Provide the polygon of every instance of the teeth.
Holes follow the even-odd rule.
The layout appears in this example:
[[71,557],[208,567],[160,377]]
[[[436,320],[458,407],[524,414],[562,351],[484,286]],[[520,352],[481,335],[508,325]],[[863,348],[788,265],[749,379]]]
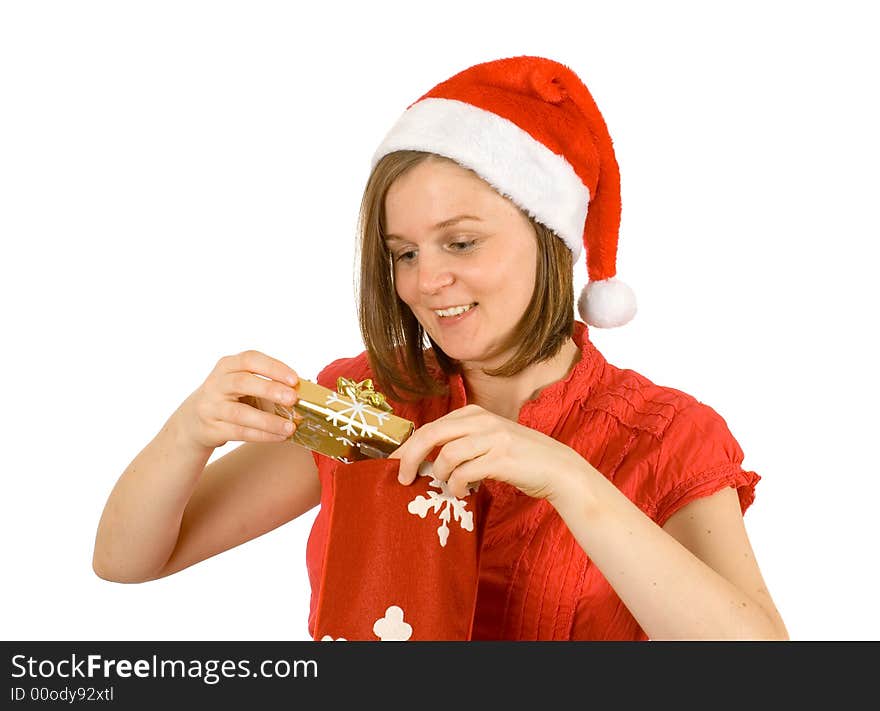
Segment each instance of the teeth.
[[467,311],[477,304],[471,304],[467,305],[452,307],[445,310],[436,310],[435,312],[438,316],[442,317],[446,317],[458,315]]

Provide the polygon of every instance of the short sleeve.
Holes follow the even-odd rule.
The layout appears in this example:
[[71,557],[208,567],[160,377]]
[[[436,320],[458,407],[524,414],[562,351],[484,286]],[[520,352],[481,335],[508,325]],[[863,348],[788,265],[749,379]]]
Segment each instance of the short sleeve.
[[712,408],[702,403],[696,402],[678,411],[666,430],[660,444],[655,473],[656,495],[651,506],[652,518],[661,526],[677,511],[693,500],[711,495],[730,485],[737,490],[743,514],[754,500],[756,485],[761,477],[754,472],[745,470],[742,466],[744,455],[742,448],[730,432],[724,419]]

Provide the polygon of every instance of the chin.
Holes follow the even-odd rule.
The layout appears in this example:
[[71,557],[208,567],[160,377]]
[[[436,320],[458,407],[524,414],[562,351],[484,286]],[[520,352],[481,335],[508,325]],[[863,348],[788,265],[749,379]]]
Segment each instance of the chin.
[[445,344],[440,340],[432,336],[433,341],[450,359],[458,361],[470,361],[481,358],[483,353],[472,348],[457,348],[453,345]]
[[447,356],[463,365],[490,367],[497,367],[498,355],[494,350],[485,348],[479,349],[472,346],[467,348],[457,348],[451,347],[447,349],[439,341],[435,341]]

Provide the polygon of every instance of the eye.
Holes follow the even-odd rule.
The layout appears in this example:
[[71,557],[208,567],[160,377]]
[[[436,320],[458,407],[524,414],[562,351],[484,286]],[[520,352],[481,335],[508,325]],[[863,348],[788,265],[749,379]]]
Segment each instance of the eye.
[[[477,240],[464,240],[460,241],[455,241],[448,243],[451,251],[464,252],[469,251],[475,244]],[[397,254],[393,254],[392,257],[394,262],[411,263],[414,259],[416,254],[416,250],[408,250]]]

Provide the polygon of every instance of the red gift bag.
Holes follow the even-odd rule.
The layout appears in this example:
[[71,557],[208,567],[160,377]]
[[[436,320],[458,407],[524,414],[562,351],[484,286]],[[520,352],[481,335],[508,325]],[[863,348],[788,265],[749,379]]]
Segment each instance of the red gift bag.
[[314,631],[315,640],[366,640],[370,641],[467,640],[471,637],[486,505],[485,490],[474,484],[464,498],[453,497],[446,485],[430,476],[430,465],[424,465],[414,483],[406,487],[397,482],[399,460],[378,459],[338,465],[333,476],[333,501]]

